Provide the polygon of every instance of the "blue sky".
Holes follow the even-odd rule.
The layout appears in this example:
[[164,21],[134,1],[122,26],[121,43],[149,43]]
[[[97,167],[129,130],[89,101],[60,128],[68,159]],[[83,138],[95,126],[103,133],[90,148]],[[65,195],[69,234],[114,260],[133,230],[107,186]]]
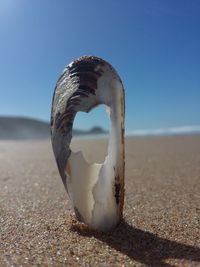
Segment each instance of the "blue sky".
[[[126,130],[163,128],[190,125],[200,125],[200,0],[133,0],[125,1],[103,0],[99,1],[89,0],[28,0],[0,0],[0,115],[9,115],[33,117],[49,121],[52,96],[56,82],[65,65],[81,55],[96,55],[102,57],[113,65],[121,77],[126,91]],[[97,123],[107,128],[108,120],[103,109],[98,109],[95,116],[91,113],[88,118],[84,113],[76,117],[75,126],[79,128],[89,128]]]

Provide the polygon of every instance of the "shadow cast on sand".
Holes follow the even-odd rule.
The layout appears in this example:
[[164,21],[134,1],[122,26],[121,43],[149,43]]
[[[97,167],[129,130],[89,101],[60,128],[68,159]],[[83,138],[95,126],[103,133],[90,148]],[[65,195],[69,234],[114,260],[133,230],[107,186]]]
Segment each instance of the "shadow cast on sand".
[[118,226],[115,230],[108,234],[91,231],[87,228],[83,227],[80,227],[80,225],[73,225],[72,230],[83,236],[92,236],[100,240],[116,250],[126,255],[131,259],[144,264],[148,266],[174,266],[164,262],[164,260],[171,259],[176,259],[200,262],[200,248],[183,244],[156,236],[155,234],[138,229],[133,227],[123,220]]

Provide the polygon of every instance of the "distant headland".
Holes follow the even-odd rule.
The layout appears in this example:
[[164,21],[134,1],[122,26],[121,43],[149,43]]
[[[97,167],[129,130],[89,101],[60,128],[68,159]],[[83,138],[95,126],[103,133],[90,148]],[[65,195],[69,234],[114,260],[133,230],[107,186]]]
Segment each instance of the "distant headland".
[[[0,140],[23,140],[46,139],[50,138],[50,124],[47,122],[36,119],[22,117],[0,116]],[[73,136],[97,135],[107,134],[108,132],[102,128],[98,126],[96,126],[88,130],[84,130],[74,129],[73,132]]]

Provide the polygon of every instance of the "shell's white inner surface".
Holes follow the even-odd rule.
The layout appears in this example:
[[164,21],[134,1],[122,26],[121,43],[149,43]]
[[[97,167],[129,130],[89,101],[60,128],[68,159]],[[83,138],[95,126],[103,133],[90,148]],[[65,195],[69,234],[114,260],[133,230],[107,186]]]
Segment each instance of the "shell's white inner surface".
[[118,208],[118,204],[116,201],[115,188],[116,176],[123,167],[123,160],[122,127],[124,115],[123,113],[122,94],[122,85],[115,79],[111,79],[111,72],[105,72],[103,76],[98,81],[97,96],[100,103],[104,103],[110,108],[111,128],[109,138],[108,155],[102,164],[89,164],[84,158],[81,152],[76,153],[72,152],[68,160],[68,164],[66,167],[66,171],[69,178],[67,181],[67,186],[70,198],[74,207],[78,212],[82,220],[94,229],[106,230],[114,227],[119,219]]

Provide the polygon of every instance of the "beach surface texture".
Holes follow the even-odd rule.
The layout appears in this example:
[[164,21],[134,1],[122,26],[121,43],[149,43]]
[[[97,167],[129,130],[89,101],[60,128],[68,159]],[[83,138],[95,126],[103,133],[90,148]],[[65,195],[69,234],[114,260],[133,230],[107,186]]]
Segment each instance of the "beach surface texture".
[[[126,139],[126,162],[124,219],[115,230],[107,234],[91,231],[75,221],[70,206],[70,202],[59,175],[54,158],[50,141],[0,141],[0,266],[117,266],[200,266],[200,136],[171,136],[169,137],[158,137],[130,138]],[[81,147],[89,162],[102,162],[106,154],[107,140],[83,140],[74,140],[72,147],[77,151]]]

